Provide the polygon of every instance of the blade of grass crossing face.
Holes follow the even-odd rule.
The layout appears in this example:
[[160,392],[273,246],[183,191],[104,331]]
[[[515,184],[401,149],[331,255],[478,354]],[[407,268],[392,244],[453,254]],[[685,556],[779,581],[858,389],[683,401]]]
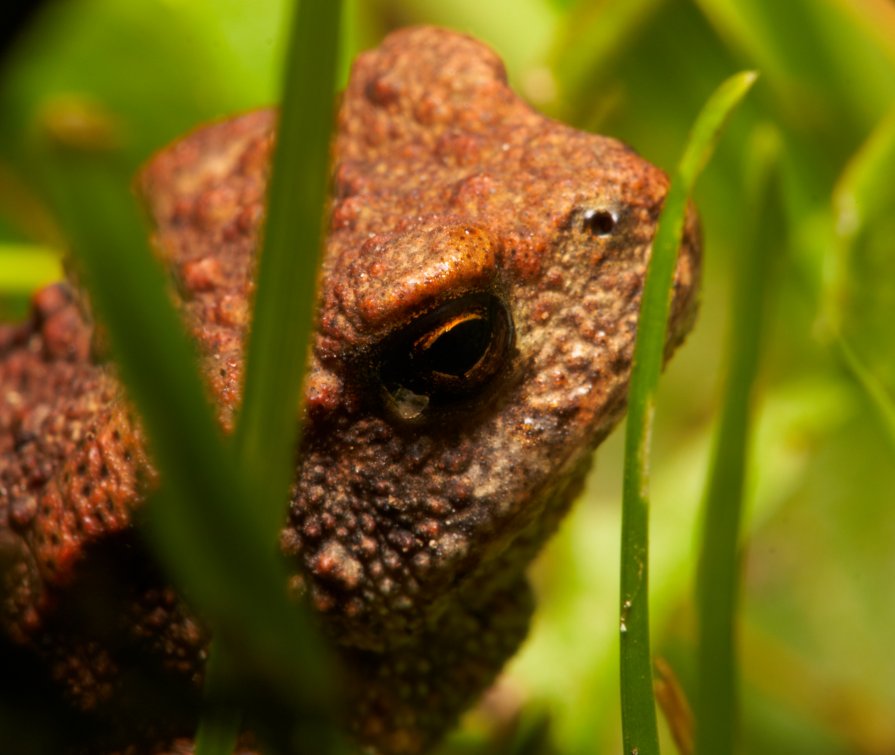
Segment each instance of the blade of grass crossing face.
[[[247,356],[243,401],[236,429],[236,450],[239,463],[255,483],[255,507],[274,543],[276,530],[282,523],[289,485],[294,473],[294,450],[300,429],[299,400],[311,329],[318,265],[323,242],[324,206],[326,195],[341,2],[330,0],[302,0],[295,9],[286,59],[280,115],[268,195],[266,219]],[[211,709],[203,718],[197,733],[197,755],[223,755],[233,751],[239,730],[240,712],[229,706]],[[215,640],[206,682],[206,699],[218,699],[228,680],[223,668],[227,665],[226,648]],[[309,626],[302,637],[296,637],[296,653],[312,665],[326,653],[316,633]]]
[[738,717],[735,645],[735,619],[739,590],[739,538],[754,383],[758,368],[768,263],[774,243],[765,220],[770,210],[771,185],[779,152],[779,140],[775,131],[765,128],[757,130],[747,164],[744,221],[733,272],[727,362],[727,376],[722,399],[722,409],[706,491],[704,519],[697,578],[697,607],[698,623],[695,755],[734,752]]
[[689,197],[696,179],[711,155],[726,120],[755,80],[755,73],[745,72],[730,78],[719,87],[700,112],[668,191],[654,241],[651,258],[644,286],[632,369],[625,448],[621,538],[620,657],[622,721],[624,752],[642,755],[655,755],[659,751],[649,643],[648,612],[648,490],[650,443],[658,381],[663,357],[669,305],[669,295]]
[[[91,304],[103,322],[120,372],[141,415],[156,464],[164,474],[167,498],[220,495],[219,507],[235,506],[241,485],[221,482],[230,472],[219,473],[220,464],[233,468],[214,422],[195,368],[196,357],[165,291],[165,275],[151,256],[126,178],[100,155],[65,152],[57,158],[50,175],[58,211],[91,295]],[[189,583],[206,584],[212,594],[224,585],[204,547],[204,538],[177,561],[175,569]],[[181,541],[187,544],[204,512],[200,509],[193,517],[188,509],[179,512]],[[217,516],[203,532],[208,538],[221,524]],[[199,603],[205,592],[199,587]]]
[[[127,178],[100,155],[65,150],[58,154],[51,175],[56,205],[90,291],[92,305],[103,322],[120,373],[141,416],[151,454],[162,480],[162,487],[144,511],[159,558],[212,625],[226,625],[243,640],[247,653],[275,682],[287,696],[317,702],[330,677],[316,664],[304,665],[295,653],[295,637],[301,635],[305,621],[285,596],[286,577],[263,522],[253,514],[251,481],[241,474],[229,445],[220,434],[196,368],[196,356],[166,292],[165,275],[150,253]],[[309,677],[313,695],[302,686]]]
[[95,311],[105,324],[109,342],[129,394],[140,413],[149,448],[163,485],[144,512],[160,559],[211,626],[225,628],[243,650],[243,666],[250,666],[272,683],[286,699],[318,711],[330,697],[332,675],[322,661],[318,645],[309,640],[308,618],[286,599],[286,575],[278,559],[270,516],[258,516],[254,507],[257,477],[237,463],[232,447],[221,436],[196,369],[196,356],[166,292],[166,276],[147,248],[145,229],[129,190],[130,180],[114,156],[99,145],[56,139],[51,131],[52,160],[46,167],[50,193],[72,247],[79,258]]
[[299,425],[299,397],[305,368],[324,225],[324,206],[327,192],[338,33],[341,2],[330,0],[303,0],[298,3],[288,51],[277,141],[268,196],[267,214],[247,360],[243,403],[236,430],[238,457],[255,473],[257,481],[265,486],[266,517],[272,530],[280,525],[283,515],[284,497],[292,477],[294,447]]

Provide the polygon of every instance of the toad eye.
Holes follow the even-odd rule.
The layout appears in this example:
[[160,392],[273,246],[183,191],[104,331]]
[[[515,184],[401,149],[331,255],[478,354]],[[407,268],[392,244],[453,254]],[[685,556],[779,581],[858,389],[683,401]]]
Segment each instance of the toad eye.
[[422,316],[389,338],[383,347],[379,377],[389,396],[389,402],[400,417],[407,420],[417,418],[430,406],[438,406],[480,394],[506,364],[513,340],[513,326],[508,310],[498,297],[489,293],[473,293],[451,301]]

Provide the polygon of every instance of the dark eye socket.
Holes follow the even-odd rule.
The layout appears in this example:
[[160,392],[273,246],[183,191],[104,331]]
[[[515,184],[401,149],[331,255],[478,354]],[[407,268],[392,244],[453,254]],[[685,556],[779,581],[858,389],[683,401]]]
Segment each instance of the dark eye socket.
[[473,293],[446,303],[419,318],[388,339],[382,347],[379,376],[394,410],[404,419],[417,419],[428,407],[443,405],[480,394],[504,366],[513,341],[513,328],[509,313],[499,298],[491,293]]
[[612,211],[603,209],[587,209],[582,216],[582,229],[591,234],[597,236],[606,236],[611,234],[614,230],[618,222],[618,217],[616,213]]

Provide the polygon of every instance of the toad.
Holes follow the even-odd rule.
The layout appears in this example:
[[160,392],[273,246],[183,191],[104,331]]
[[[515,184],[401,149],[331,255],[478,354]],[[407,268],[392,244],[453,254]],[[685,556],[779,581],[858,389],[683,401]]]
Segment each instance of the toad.
[[[645,265],[668,182],[662,173],[616,140],[574,130],[536,113],[508,88],[502,63],[490,49],[465,36],[431,27],[400,30],[356,60],[337,118],[329,225],[302,413],[304,426],[281,537],[282,550],[351,677],[347,723],[356,740],[381,753],[418,753],[431,747],[490,682],[525,637],[533,604],[524,571],[579,493],[594,450],[624,414]],[[157,475],[114,369],[91,354],[91,327],[66,283],[37,292],[29,322],[0,329],[0,618],[6,655],[17,669],[47,669],[44,680],[70,709],[96,724],[82,729],[93,750],[136,743],[151,752],[192,731],[208,631],[158,573],[132,522]],[[201,353],[201,367],[224,430],[231,430],[238,401],[255,263],[276,117],[261,110],[199,129],[151,159],[138,184],[154,224],[153,245],[172,273],[174,296]],[[691,212],[676,271],[667,341],[668,355],[682,341],[694,318],[700,254],[697,221]]]

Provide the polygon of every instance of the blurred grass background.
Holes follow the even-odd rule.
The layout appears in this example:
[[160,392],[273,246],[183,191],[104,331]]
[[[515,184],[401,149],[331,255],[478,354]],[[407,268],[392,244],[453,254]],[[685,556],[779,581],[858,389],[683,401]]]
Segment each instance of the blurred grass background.
[[[476,0],[413,1],[357,0],[347,3],[341,80],[355,51],[374,45],[392,26],[436,22],[485,39],[505,58],[513,85],[540,109],[583,128],[617,136],[667,170],[677,159],[695,112],[721,79],[742,68],[756,68],[762,77],[729,130],[697,190],[706,243],[703,309],[696,330],[669,368],[662,388],[654,457],[651,608],[654,650],[669,660],[689,695],[693,688],[695,539],[718,393],[728,299],[739,284],[732,261],[752,238],[772,245],[766,286],[771,308],[763,353],[747,496],[743,602],[740,617],[743,753],[891,755],[895,750],[895,606],[890,587],[895,577],[895,425],[891,410],[895,387],[895,124],[895,6],[887,0]],[[0,319],[24,315],[30,290],[58,276],[59,231],[40,199],[32,157],[36,126],[76,113],[79,104],[108,114],[120,158],[135,169],[154,150],[203,121],[275,101],[286,32],[287,0],[76,0],[49,6],[5,59],[0,91]],[[619,751],[617,655],[618,505],[621,487],[621,434],[602,447],[585,495],[532,572],[541,605],[530,638],[494,691],[445,747],[446,752],[472,751],[522,709],[522,730],[559,754]],[[776,132],[782,158],[777,198],[756,230],[742,196],[755,132]]]

